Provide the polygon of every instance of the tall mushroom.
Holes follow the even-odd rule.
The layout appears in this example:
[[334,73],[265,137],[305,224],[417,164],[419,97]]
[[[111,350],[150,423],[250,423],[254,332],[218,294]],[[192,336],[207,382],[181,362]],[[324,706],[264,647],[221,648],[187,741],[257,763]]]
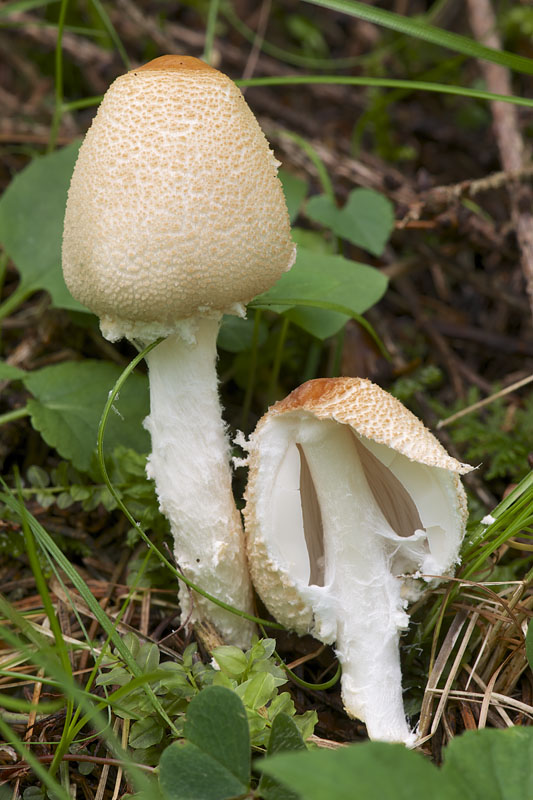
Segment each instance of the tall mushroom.
[[[196,58],[182,56],[163,56],[118,78],[108,90],[81,147],[69,191],[63,237],[63,271],[71,293],[100,317],[102,333],[112,342],[125,336],[141,346],[166,337],[148,356],[151,410],[146,423],[153,441],[147,471],[155,480],[161,510],[171,522],[177,562],[186,576],[213,595],[245,611],[251,611],[251,594],[243,543],[242,524],[232,496],[227,437],[221,415],[215,366],[217,334],[222,313],[244,314],[244,304],[269,287],[293,264],[295,253],[276,160],[254,116],[236,85],[226,76]],[[247,646],[254,626],[196,595],[192,608],[187,588],[180,588],[182,619],[208,619],[228,643]]]
[[310,633],[327,644],[335,644],[342,670],[342,694],[347,714],[365,721],[370,738],[410,743],[414,741],[403,710],[398,634],[408,625],[407,602],[421,590],[416,574],[442,575],[454,569],[467,518],[465,496],[458,475],[472,469],[450,457],[424,425],[396,399],[365,379],[338,378],[309,381],[274,406],[261,418],[249,443],[249,475],[245,521],[249,559],[253,583],[268,608],[279,621],[300,634]]

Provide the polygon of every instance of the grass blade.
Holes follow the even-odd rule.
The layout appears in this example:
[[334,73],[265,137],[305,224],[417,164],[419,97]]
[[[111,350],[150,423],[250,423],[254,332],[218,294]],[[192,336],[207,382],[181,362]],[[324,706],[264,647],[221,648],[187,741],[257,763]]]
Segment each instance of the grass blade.
[[533,60],[503,51],[484,46],[467,37],[435,27],[419,20],[407,17],[353,0],[306,0],[304,1],[318,6],[350,15],[387,28],[452,50],[474,58],[486,60],[525,74],[533,74]]

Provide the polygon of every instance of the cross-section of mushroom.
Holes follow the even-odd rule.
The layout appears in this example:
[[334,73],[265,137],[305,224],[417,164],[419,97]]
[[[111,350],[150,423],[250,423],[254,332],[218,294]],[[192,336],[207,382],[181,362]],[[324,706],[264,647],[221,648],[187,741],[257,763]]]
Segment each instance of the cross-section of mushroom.
[[458,476],[472,468],[453,459],[421,422],[389,394],[367,380],[342,378],[309,381],[273,407],[260,421],[249,443],[249,476],[245,513],[248,553],[254,586],[274,617],[300,634],[310,633],[325,643],[334,644],[342,667],[342,695],[347,714],[365,721],[371,739],[412,743],[414,739],[403,710],[399,646],[399,632],[408,626],[407,604],[424,584],[412,576],[450,574],[456,565],[466,519],[466,497]]

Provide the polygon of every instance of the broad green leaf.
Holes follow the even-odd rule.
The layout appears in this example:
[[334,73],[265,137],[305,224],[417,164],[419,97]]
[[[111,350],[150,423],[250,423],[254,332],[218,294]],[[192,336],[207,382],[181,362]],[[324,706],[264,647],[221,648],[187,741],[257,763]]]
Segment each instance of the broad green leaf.
[[[306,751],[306,746],[294,721],[285,713],[281,712],[274,719],[271,730],[267,752],[267,756],[286,751]],[[298,800],[298,796],[267,774],[262,774],[258,787],[260,795],[265,800]]]
[[530,620],[528,627],[526,638],[526,654],[529,665],[533,671],[533,620]]
[[392,204],[385,196],[371,189],[357,188],[350,192],[347,202],[343,208],[339,209],[327,195],[322,195],[311,198],[306,206],[306,213],[313,220],[331,229],[336,235],[377,256],[381,255],[394,227],[394,213]]
[[286,312],[284,315],[304,330],[319,339],[324,340],[334,335],[339,332],[350,318],[348,315],[322,308],[308,308],[301,305]]
[[421,755],[398,745],[370,742],[336,751],[318,751],[279,756],[258,763],[257,768],[268,775],[274,776],[307,800],[330,800],[331,786],[335,786],[335,800],[410,800],[414,797],[427,797],[433,800],[528,800],[533,797],[533,728],[514,727],[506,730],[489,729],[467,732],[452,740],[444,753],[444,766],[439,770]]
[[186,738],[221,764],[244,785],[248,785],[251,765],[250,746],[246,713],[241,701],[234,692],[223,687],[210,686],[206,688],[191,700],[184,729]]
[[466,732],[459,737],[454,738],[445,750],[443,767],[441,772],[442,780],[452,787],[455,797],[471,800],[531,800],[533,796],[533,728],[514,727],[505,730],[487,729]]
[[175,742],[166,749],[162,754],[159,766],[159,775],[160,787],[166,800],[227,800],[244,795],[248,789],[248,783],[244,784],[215,759],[193,744],[188,742],[184,743]]
[[88,310],[72,298],[64,283],[61,267],[61,249],[63,222],[68,189],[80,142],[76,142],[52,154],[35,158],[21,173],[16,176],[0,200],[0,241],[8,254],[13,260],[20,274],[20,280],[17,295],[28,294],[41,288],[50,292],[54,306],[79,311]]
[[[121,368],[111,363],[87,360],[83,362],[69,362],[51,366],[26,374],[23,382],[35,398],[29,400],[27,406],[30,413],[33,427],[38,430],[49,445],[55,448],[62,457],[70,460],[77,469],[87,472],[96,447],[97,431],[102,411],[109,393],[121,372]],[[150,451],[149,435],[141,425],[149,410],[147,377],[133,373],[122,390],[116,406],[116,413],[110,415],[105,438],[106,446],[110,451],[121,444],[142,453]]]
[[[217,342],[217,346],[224,350],[234,353],[244,352],[251,349],[252,345],[254,329],[254,320],[249,318],[245,319],[231,315],[224,315],[222,321],[218,335]],[[261,345],[265,342],[268,335],[268,331],[267,326],[260,322],[258,344]]]
[[292,238],[296,242],[298,249],[300,248],[318,253],[324,253],[328,255],[336,255],[335,245],[326,239],[322,233],[314,230],[309,230],[296,226],[291,229]]
[[[286,311],[300,304],[317,302],[338,305],[356,315],[360,315],[382,298],[387,286],[387,279],[377,269],[337,256],[318,253],[299,247],[295,264],[289,272],[285,273],[273,287],[253,300],[251,307],[266,308],[280,312]],[[332,318],[328,317],[327,324],[332,325]],[[322,335],[322,328],[315,335]],[[305,317],[307,323],[310,317]]]
[[408,17],[375,7],[367,3],[357,2],[357,0],[306,0],[306,2],[336,11],[348,14],[378,25],[415,37],[469,56],[482,59],[505,66],[511,69],[528,74],[533,74],[533,60],[528,58],[485,46],[469,38],[428,24],[418,19]]
[[[434,800],[457,800],[458,796],[444,786],[438,770],[420,754],[408,750],[402,745],[373,742],[368,742],[332,751],[312,751],[278,755],[256,764],[260,771],[277,779],[307,800],[359,800],[412,800],[416,798],[430,798]],[[460,800],[468,800],[463,796]]]
[[308,184],[305,180],[282,168],[278,174],[282,184],[291,223],[296,219],[300,210],[302,204],[307,194],[308,188]]
[[19,368],[2,361],[0,364],[0,380],[12,380],[23,379],[27,373],[25,371]]
[[160,785],[167,800],[225,800],[247,794],[250,782],[250,741],[246,713],[241,701],[233,691],[219,686],[209,686],[192,699],[189,705],[184,731],[188,740],[185,744],[175,743],[165,750],[160,760],[159,771]]

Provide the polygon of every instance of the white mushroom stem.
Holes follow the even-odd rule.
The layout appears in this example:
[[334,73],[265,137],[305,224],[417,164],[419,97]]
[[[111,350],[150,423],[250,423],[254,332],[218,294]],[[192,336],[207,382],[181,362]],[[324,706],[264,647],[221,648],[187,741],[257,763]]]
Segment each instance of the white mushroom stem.
[[[324,586],[313,589],[319,594],[323,594],[332,615],[320,611],[315,617],[318,631],[324,625],[323,635],[336,640],[336,648],[342,667],[342,690],[344,706],[350,715],[366,721],[370,739],[406,742],[412,738],[403,709],[398,640],[400,630],[407,627],[408,621],[401,595],[401,581],[391,573],[392,556],[401,538],[392,529],[379,508],[365,476],[354,436],[349,427],[332,422],[309,420],[300,429],[301,448],[311,474],[321,512],[324,548]],[[326,630],[329,624],[335,625],[335,633]]]
[[[232,495],[229,449],[219,401],[215,363],[219,318],[199,318],[191,334],[186,339],[187,330],[168,337],[148,355],[151,409],[145,424],[151,435],[152,451],[147,463],[147,475],[155,480],[161,512],[169,519],[174,539],[176,562],[184,575],[210,594],[239,609],[251,613],[251,592],[246,561],[241,520]],[[254,624],[219,607],[180,584],[180,599],[183,622],[206,619],[213,624],[226,642],[243,647],[249,646]]]

